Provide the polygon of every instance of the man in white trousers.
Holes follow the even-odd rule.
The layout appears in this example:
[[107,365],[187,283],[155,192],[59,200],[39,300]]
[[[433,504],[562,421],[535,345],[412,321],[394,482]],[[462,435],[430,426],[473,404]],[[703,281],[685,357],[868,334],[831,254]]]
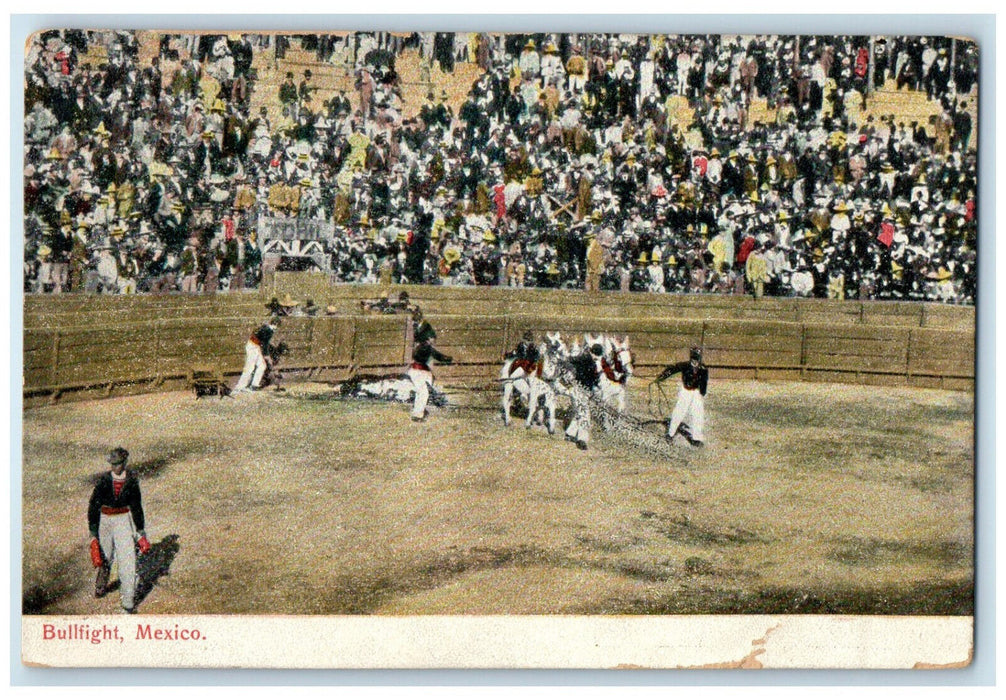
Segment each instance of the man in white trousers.
[[274,317],[255,330],[246,343],[246,359],[242,374],[234,388],[233,393],[244,393],[259,389],[267,366],[272,338],[281,321],[278,317]]
[[414,331],[414,340],[415,344],[412,356],[413,361],[407,373],[414,386],[414,400],[410,418],[414,421],[423,421],[426,416],[426,409],[433,383],[433,375],[430,366],[431,360],[435,360],[439,363],[449,365],[453,361],[451,357],[440,352],[433,346],[432,341],[436,338],[436,334],[429,322],[424,320],[421,312],[418,308],[413,311]]
[[122,610],[126,613],[134,614],[136,603],[135,597],[138,580],[137,573],[136,547],[142,555],[148,553],[151,546],[145,534],[145,521],[139,484],[134,473],[125,469],[129,452],[118,446],[109,455],[110,470],[100,477],[93,490],[88,507],[88,524],[91,537],[90,550],[92,564],[98,570],[95,587],[95,596],[100,598],[107,592],[109,576],[112,564],[117,563]]
[[603,355],[603,347],[597,343],[571,357],[568,362],[569,371],[564,374],[557,383],[557,392],[570,397],[573,414],[565,432],[565,439],[575,443],[580,450],[587,450],[589,446],[591,417],[590,406],[591,396],[596,397],[601,375],[601,359]]
[[692,347],[689,362],[676,363],[665,368],[655,381],[661,382],[677,373],[681,374],[682,382],[675,407],[667,425],[667,438],[671,443],[679,432],[684,435],[691,445],[700,446],[704,443],[704,398],[707,390],[708,378],[708,369],[702,362],[701,350],[697,347]]

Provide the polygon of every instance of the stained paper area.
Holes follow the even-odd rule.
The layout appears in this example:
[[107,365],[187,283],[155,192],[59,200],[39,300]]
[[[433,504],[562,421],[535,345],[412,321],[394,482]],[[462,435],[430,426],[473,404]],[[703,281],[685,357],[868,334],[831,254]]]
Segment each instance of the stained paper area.
[[972,656],[973,617],[788,616],[546,617],[431,617],[375,618],[335,617],[184,617],[144,616],[34,617],[23,618],[23,663],[32,666],[71,667],[118,667],[127,659],[130,666],[173,668],[468,668],[759,669],[812,668],[935,669],[967,666]]

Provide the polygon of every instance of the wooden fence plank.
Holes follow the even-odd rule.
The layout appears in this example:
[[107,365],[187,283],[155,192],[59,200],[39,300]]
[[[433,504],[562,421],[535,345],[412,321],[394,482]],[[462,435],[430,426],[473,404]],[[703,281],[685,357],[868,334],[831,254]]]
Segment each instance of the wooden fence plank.
[[907,366],[904,358],[842,355],[822,353],[812,353],[808,352],[806,356],[806,366],[821,369],[868,370],[879,370],[893,372],[907,373]]
[[[889,381],[863,378],[865,372],[903,384],[913,375],[968,379],[974,372],[974,334],[965,326],[974,310],[940,307],[929,319],[952,327],[912,327],[906,319],[932,309],[911,303],[878,305],[820,300],[764,300],[683,295],[603,294],[595,298],[574,290],[441,289],[409,287],[411,297],[421,302],[438,333],[437,345],[463,363],[444,374],[465,381],[492,381],[504,350],[509,350],[528,328],[541,340],[545,331],[560,331],[568,342],[581,339],[585,331],[629,335],[640,374],[686,358],[688,346],[703,344],[708,364],[737,372],[764,371],[757,376],[787,376],[803,365],[805,377],[849,381]],[[194,363],[211,362],[232,373],[241,370],[248,333],[264,318],[261,295],[196,298],[179,295],[166,297],[26,298],[25,317],[49,322],[58,314],[87,323],[50,328],[26,328],[24,339],[25,388],[120,381],[183,372]],[[406,315],[366,316],[357,313],[340,316],[286,319],[275,338],[290,345],[289,365],[403,369],[408,353],[405,342]],[[349,285],[329,288],[331,295],[316,300],[336,297],[353,308],[368,290]],[[870,322],[794,323],[791,318],[851,318],[858,313]],[[436,314],[437,303],[465,309],[464,315]],[[480,308],[505,309],[504,315],[486,317],[477,313]],[[90,322],[101,318],[116,320],[105,327]],[[681,316],[647,316],[656,313]]]
[[837,337],[831,339],[821,338],[809,339],[806,348],[807,352],[821,352],[838,355],[899,357],[904,359],[906,355],[906,344],[895,339],[890,340],[870,339],[854,339]]
[[795,367],[800,365],[800,355],[798,349],[790,352],[780,351],[775,351],[728,349],[710,350],[703,354],[703,360],[712,365],[719,365],[753,367]]

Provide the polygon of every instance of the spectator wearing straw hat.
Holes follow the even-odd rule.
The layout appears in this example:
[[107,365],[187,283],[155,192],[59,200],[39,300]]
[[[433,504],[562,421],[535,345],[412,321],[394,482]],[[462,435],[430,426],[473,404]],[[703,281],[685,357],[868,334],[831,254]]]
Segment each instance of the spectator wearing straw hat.
[[526,79],[536,80],[540,75],[541,69],[541,59],[533,39],[528,39],[521,52],[517,64],[523,78]]

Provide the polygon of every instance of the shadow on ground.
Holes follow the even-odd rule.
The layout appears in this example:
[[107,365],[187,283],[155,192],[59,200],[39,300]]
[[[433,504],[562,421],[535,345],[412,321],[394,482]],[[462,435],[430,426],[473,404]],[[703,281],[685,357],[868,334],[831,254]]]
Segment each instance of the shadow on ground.
[[858,588],[840,587],[806,589],[784,588],[766,588],[752,592],[708,589],[696,589],[677,592],[674,597],[653,601],[628,602],[618,610],[617,614],[813,614],[926,615],[974,615],[974,594],[972,580],[959,581],[925,581],[912,586]]
[[180,548],[178,534],[170,534],[157,543],[153,543],[149,552],[139,557],[138,566],[139,582],[136,593],[136,604],[139,605],[151,592],[161,577],[170,575],[170,568]]
[[644,600],[608,599],[576,610],[576,614],[860,614],[895,615],[974,615],[973,581],[929,580],[908,586],[872,587],[809,587],[805,588],[765,587],[745,590],[735,587],[737,583],[723,580],[724,573],[700,557],[690,557],[682,566],[629,564],[622,562],[588,563],[566,555],[530,547],[509,548],[477,548],[444,556],[407,571],[374,573],[370,575],[338,577],[318,601],[320,614],[369,614],[393,597],[436,588],[459,576],[475,571],[507,567],[546,566],[605,570],[646,582],[679,579],[686,584],[671,597]]
[[[85,568],[79,563],[86,560],[86,552],[80,548],[53,562],[43,574],[44,583],[29,585],[22,595],[22,614],[29,615],[46,614],[47,609],[62,600],[75,595],[84,589],[90,594],[93,590],[96,570],[89,567]],[[139,579],[135,601],[138,605],[149,595],[161,577],[169,575],[171,566],[180,548],[178,535],[172,534],[151,546],[151,550],[145,555],[138,555],[137,567]],[[117,578],[107,584],[104,595],[114,595],[122,584]]]
[[41,575],[42,583],[27,585],[22,596],[22,614],[41,614],[50,606],[67,597],[73,596],[82,589],[88,580],[92,586],[94,579],[93,568],[89,579],[85,574],[80,562],[85,561],[87,556],[82,547],[75,549],[52,563]]
[[[165,453],[135,462],[130,462],[128,469],[141,479],[155,479],[162,475],[173,464],[184,461],[192,455],[198,452],[198,446],[185,444],[168,447]],[[107,473],[107,469],[90,475],[86,479],[86,483],[91,486],[95,485],[102,476]]]

